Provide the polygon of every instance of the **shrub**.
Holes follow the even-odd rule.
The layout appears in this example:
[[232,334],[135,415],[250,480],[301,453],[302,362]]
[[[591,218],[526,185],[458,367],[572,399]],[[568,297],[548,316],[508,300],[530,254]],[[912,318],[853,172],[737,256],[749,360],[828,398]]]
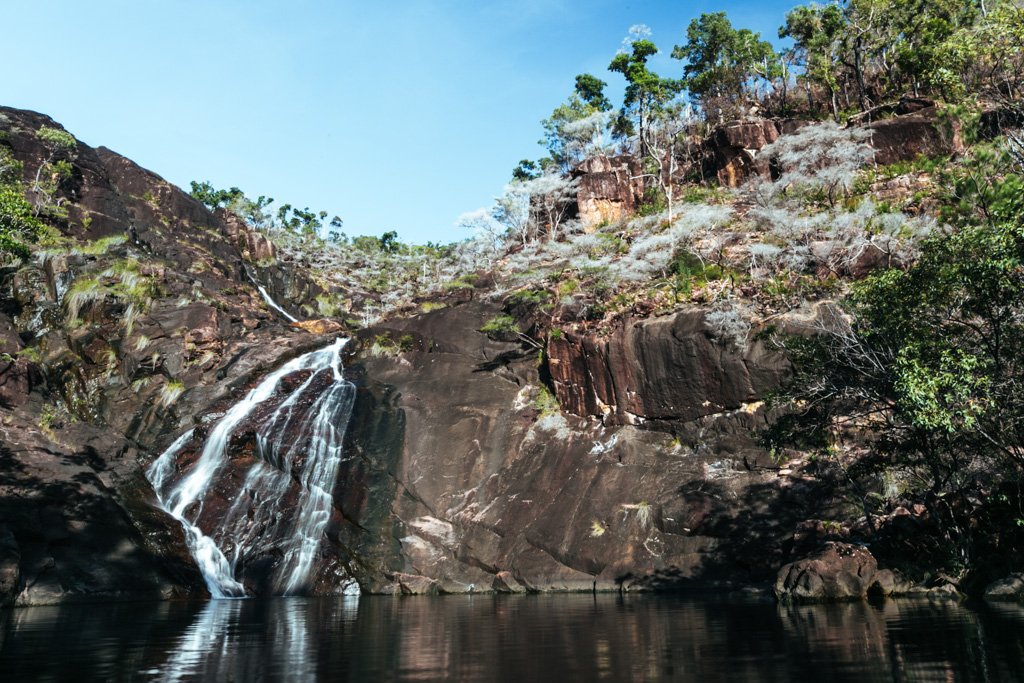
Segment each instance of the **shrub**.
[[514,319],[508,315],[501,314],[489,319],[479,330],[490,338],[496,340],[505,341],[509,341],[518,337],[522,332]]

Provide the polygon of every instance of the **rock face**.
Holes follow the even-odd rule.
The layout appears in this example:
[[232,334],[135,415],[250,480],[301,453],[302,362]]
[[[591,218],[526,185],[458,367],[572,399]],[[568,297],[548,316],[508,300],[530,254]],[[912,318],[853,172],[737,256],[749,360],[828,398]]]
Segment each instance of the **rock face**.
[[881,597],[891,595],[902,586],[892,571],[878,568],[876,560],[866,548],[845,543],[827,542],[821,550],[805,559],[785,565],[779,571],[774,587],[775,594],[779,600],[789,602],[821,602],[864,599],[870,595]]
[[768,391],[778,386],[786,371],[785,359],[779,354],[770,352],[761,342],[752,341],[741,351],[731,343],[718,341],[706,323],[703,312],[695,310],[665,317],[626,322],[610,338],[579,337],[570,333],[550,342],[548,350],[551,381],[560,404],[564,410],[579,416],[600,418],[606,425],[638,424],[653,420],[686,422],[730,410],[751,409],[751,404],[761,400]]
[[[419,587],[440,592],[681,588],[708,583],[769,581],[784,560],[793,528],[811,510],[830,505],[830,492],[819,482],[781,475],[751,435],[766,423],[766,408],[754,402],[780,369],[767,351],[717,351],[696,311],[629,326],[606,341],[569,339],[542,369],[537,367],[535,351],[489,339],[476,331],[498,311],[489,305],[473,301],[365,332],[368,340],[379,334],[410,335],[422,341],[417,350],[386,357],[358,351],[352,361],[365,399],[357,404],[349,431],[366,483],[350,478],[344,493],[363,502],[348,506],[344,515],[377,542],[366,565],[377,572],[361,578],[363,587],[377,592],[411,592]],[[564,412],[548,412],[541,376],[557,369]],[[586,382],[599,369],[608,376],[604,384]],[[431,582],[411,582],[413,575]]]
[[578,217],[585,225],[594,226],[619,220],[633,213],[643,198],[644,183],[641,176],[642,170],[639,160],[630,156],[618,156],[616,157],[594,157],[583,162],[573,174],[580,179],[577,194]]
[[[478,331],[499,309],[468,297],[439,310],[364,330],[350,348],[346,375],[357,388],[345,449],[312,593],[332,593],[351,576],[367,591],[389,593],[682,588],[696,585],[769,583],[790,556],[794,528],[809,516],[832,520],[843,504],[826,484],[773,461],[754,438],[771,416],[762,401],[786,373],[785,362],[756,339],[722,340],[699,309],[643,320],[628,320],[604,336],[565,333],[542,355],[514,340],[497,342]],[[0,271],[0,479],[0,602],[5,604],[206,594],[177,523],[156,509],[142,468],[189,427],[202,431],[270,370],[303,352],[326,345],[341,331],[332,320],[290,325],[264,303],[253,278],[289,309],[310,303],[317,286],[278,263],[271,244],[226,214],[213,214],[176,188],[111,151],[77,145],[71,179],[61,189],[69,210],[59,227],[68,245],[16,270]],[[779,584],[789,593],[840,597],[887,589],[886,576],[867,558],[839,549]],[[594,160],[581,180],[581,214],[598,223],[635,208],[640,198],[635,160]],[[56,123],[35,113],[3,109],[0,126],[28,176],[46,155],[34,131]],[[240,478],[251,464],[258,414],[231,441],[232,468],[217,486],[220,499],[203,512],[212,516],[241,496]],[[744,151],[769,143],[775,130],[767,122],[731,128],[720,135],[723,146]],[[241,578],[256,589],[261,580],[260,557]],[[371,343],[381,335],[409,341],[389,347]],[[185,448],[176,466],[187,469],[197,454]]]
[[937,109],[933,107],[926,107],[903,115],[868,123],[865,128],[871,133],[870,143],[875,150],[875,163],[882,165],[911,160],[921,156],[935,156],[951,154],[962,151],[963,147],[958,128],[951,123],[947,124],[940,120]]

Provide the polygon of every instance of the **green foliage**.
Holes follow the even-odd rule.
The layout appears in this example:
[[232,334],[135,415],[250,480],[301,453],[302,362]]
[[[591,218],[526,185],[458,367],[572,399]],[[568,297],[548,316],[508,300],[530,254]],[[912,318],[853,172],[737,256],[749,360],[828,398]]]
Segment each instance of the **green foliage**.
[[515,338],[522,333],[515,319],[508,315],[501,314],[494,317],[485,322],[486,323],[478,330],[493,339],[506,341]]
[[667,205],[667,200],[663,191],[657,187],[650,187],[645,190],[642,201],[635,211],[638,216],[654,216],[665,212]]
[[659,51],[654,43],[646,39],[646,27],[640,27],[629,42],[629,51],[621,52],[615,56],[608,67],[610,71],[622,74],[627,82],[622,109],[615,125],[615,133],[624,138],[636,132],[639,136],[641,144],[641,157],[649,156],[648,141],[649,127],[654,113],[680,91],[683,85],[680,81],[661,77],[649,69],[647,61]]
[[202,203],[211,210],[230,206],[245,195],[238,187],[233,187],[228,190],[218,189],[214,188],[208,181],[199,182],[195,181],[190,181],[190,195],[194,198]]
[[787,55],[797,64],[803,67],[803,78],[810,94],[812,86],[817,86],[827,93],[829,105],[834,116],[838,115],[837,91],[839,86],[837,72],[844,26],[844,19],[840,5],[830,3],[825,5],[797,6],[786,15],[784,25],[779,30],[779,38],[792,38],[794,42]]
[[74,137],[70,134],[63,130],[46,126],[42,126],[36,132],[36,137],[51,149],[62,152],[68,152],[77,148],[77,143]]
[[906,491],[924,501],[945,535],[953,568],[970,565],[978,542],[967,516],[979,491],[1002,482],[1020,482],[1024,468],[1024,211],[1019,176],[1012,175],[989,178],[985,191],[964,195],[965,202],[973,200],[979,209],[961,212],[958,230],[928,240],[919,261],[905,271],[891,269],[856,284],[846,306],[852,322],[834,316],[817,336],[788,339],[785,344],[797,373],[784,394],[802,409],[776,429],[797,437],[828,441],[848,425],[874,432],[870,455],[857,462],[851,473],[856,476],[880,472],[904,472],[915,485]]
[[541,289],[523,289],[512,293],[505,299],[505,305],[508,309],[521,310],[526,312],[542,306],[549,302],[551,295],[547,290]]
[[537,389],[536,395],[532,402],[533,408],[537,410],[541,416],[556,414],[560,412],[560,406],[556,396],[544,385],[540,385]]
[[593,126],[579,128],[573,125],[612,109],[611,103],[604,94],[605,82],[590,74],[581,74],[576,77],[575,90],[568,100],[554,110],[551,116],[541,122],[545,132],[545,138],[541,142],[548,150],[549,158],[538,163],[523,159],[513,173],[513,179],[523,181],[535,179],[542,175],[543,169],[553,164],[565,171],[580,160],[584,150],[604,124],[600,120]]
[[177,380],[170,380],[161,387],[158,396],[158,403],[163,407],[168,407],[174,403],[185,391],[185,387],[183,383]]
[[684,81],[689,92],[697,99],[718,98],[729,98],[739,103],[749,99],[752,94],[753,82],[757,79],[772,79],[779,74],[779,62],[771,44],[760,39],[760,35],[749,30],[734,28],[724,12],[704,13],[699,18],[692,20],[687,29],[687,43],[673,47],[672,57],[686,61],[684,69]]
[[0,187],[0,253],[26,259],[30,252],[30,245],[36,241],[46,228],[36,216],[33,207],[25,198],[19,185],[3,183]]

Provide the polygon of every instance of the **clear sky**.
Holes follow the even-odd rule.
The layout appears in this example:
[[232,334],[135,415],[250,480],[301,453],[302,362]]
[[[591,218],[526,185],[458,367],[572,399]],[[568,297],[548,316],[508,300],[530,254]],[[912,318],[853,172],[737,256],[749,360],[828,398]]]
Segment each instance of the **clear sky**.
[[702,12],[726,10],[735,26],[750,28],[773,40],[787,10],[799,0],[624,1],[616,0],[386,0],[377,3],[338,0],[36,0],[4,3],[2,40],[6,61],[0,73],[0,104],[46,112],[91,146],[107,146],[186,189],[190,180],[208,180],[218,187],[238,186],[253,197],[264,193],[282,202],[342,216],[347,234],[378,234],[395,228],[403,240],[448,242],[469,236],[453,227],[459,214],[490,204],[520,159],[542,156],[540,121],[570,94],[576,73],[591,72],[609,82],[608,95],[620,99],[623,82],[605,70],[632,24],[648,24],[662,53],[652,64],[661,75],[679,77],[682,64],[667,57],[673,45],[684,41],[686,24]]

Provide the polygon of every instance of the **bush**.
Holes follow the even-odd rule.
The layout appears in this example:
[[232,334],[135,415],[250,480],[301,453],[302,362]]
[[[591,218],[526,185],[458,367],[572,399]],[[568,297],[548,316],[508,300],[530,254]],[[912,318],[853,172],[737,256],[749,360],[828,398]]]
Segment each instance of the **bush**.
[[512,341],[520,336],[522,332],[515,320],[511,316],[502,314],[494,317],[487,321],[479,330],[493,340],[504,341]]

